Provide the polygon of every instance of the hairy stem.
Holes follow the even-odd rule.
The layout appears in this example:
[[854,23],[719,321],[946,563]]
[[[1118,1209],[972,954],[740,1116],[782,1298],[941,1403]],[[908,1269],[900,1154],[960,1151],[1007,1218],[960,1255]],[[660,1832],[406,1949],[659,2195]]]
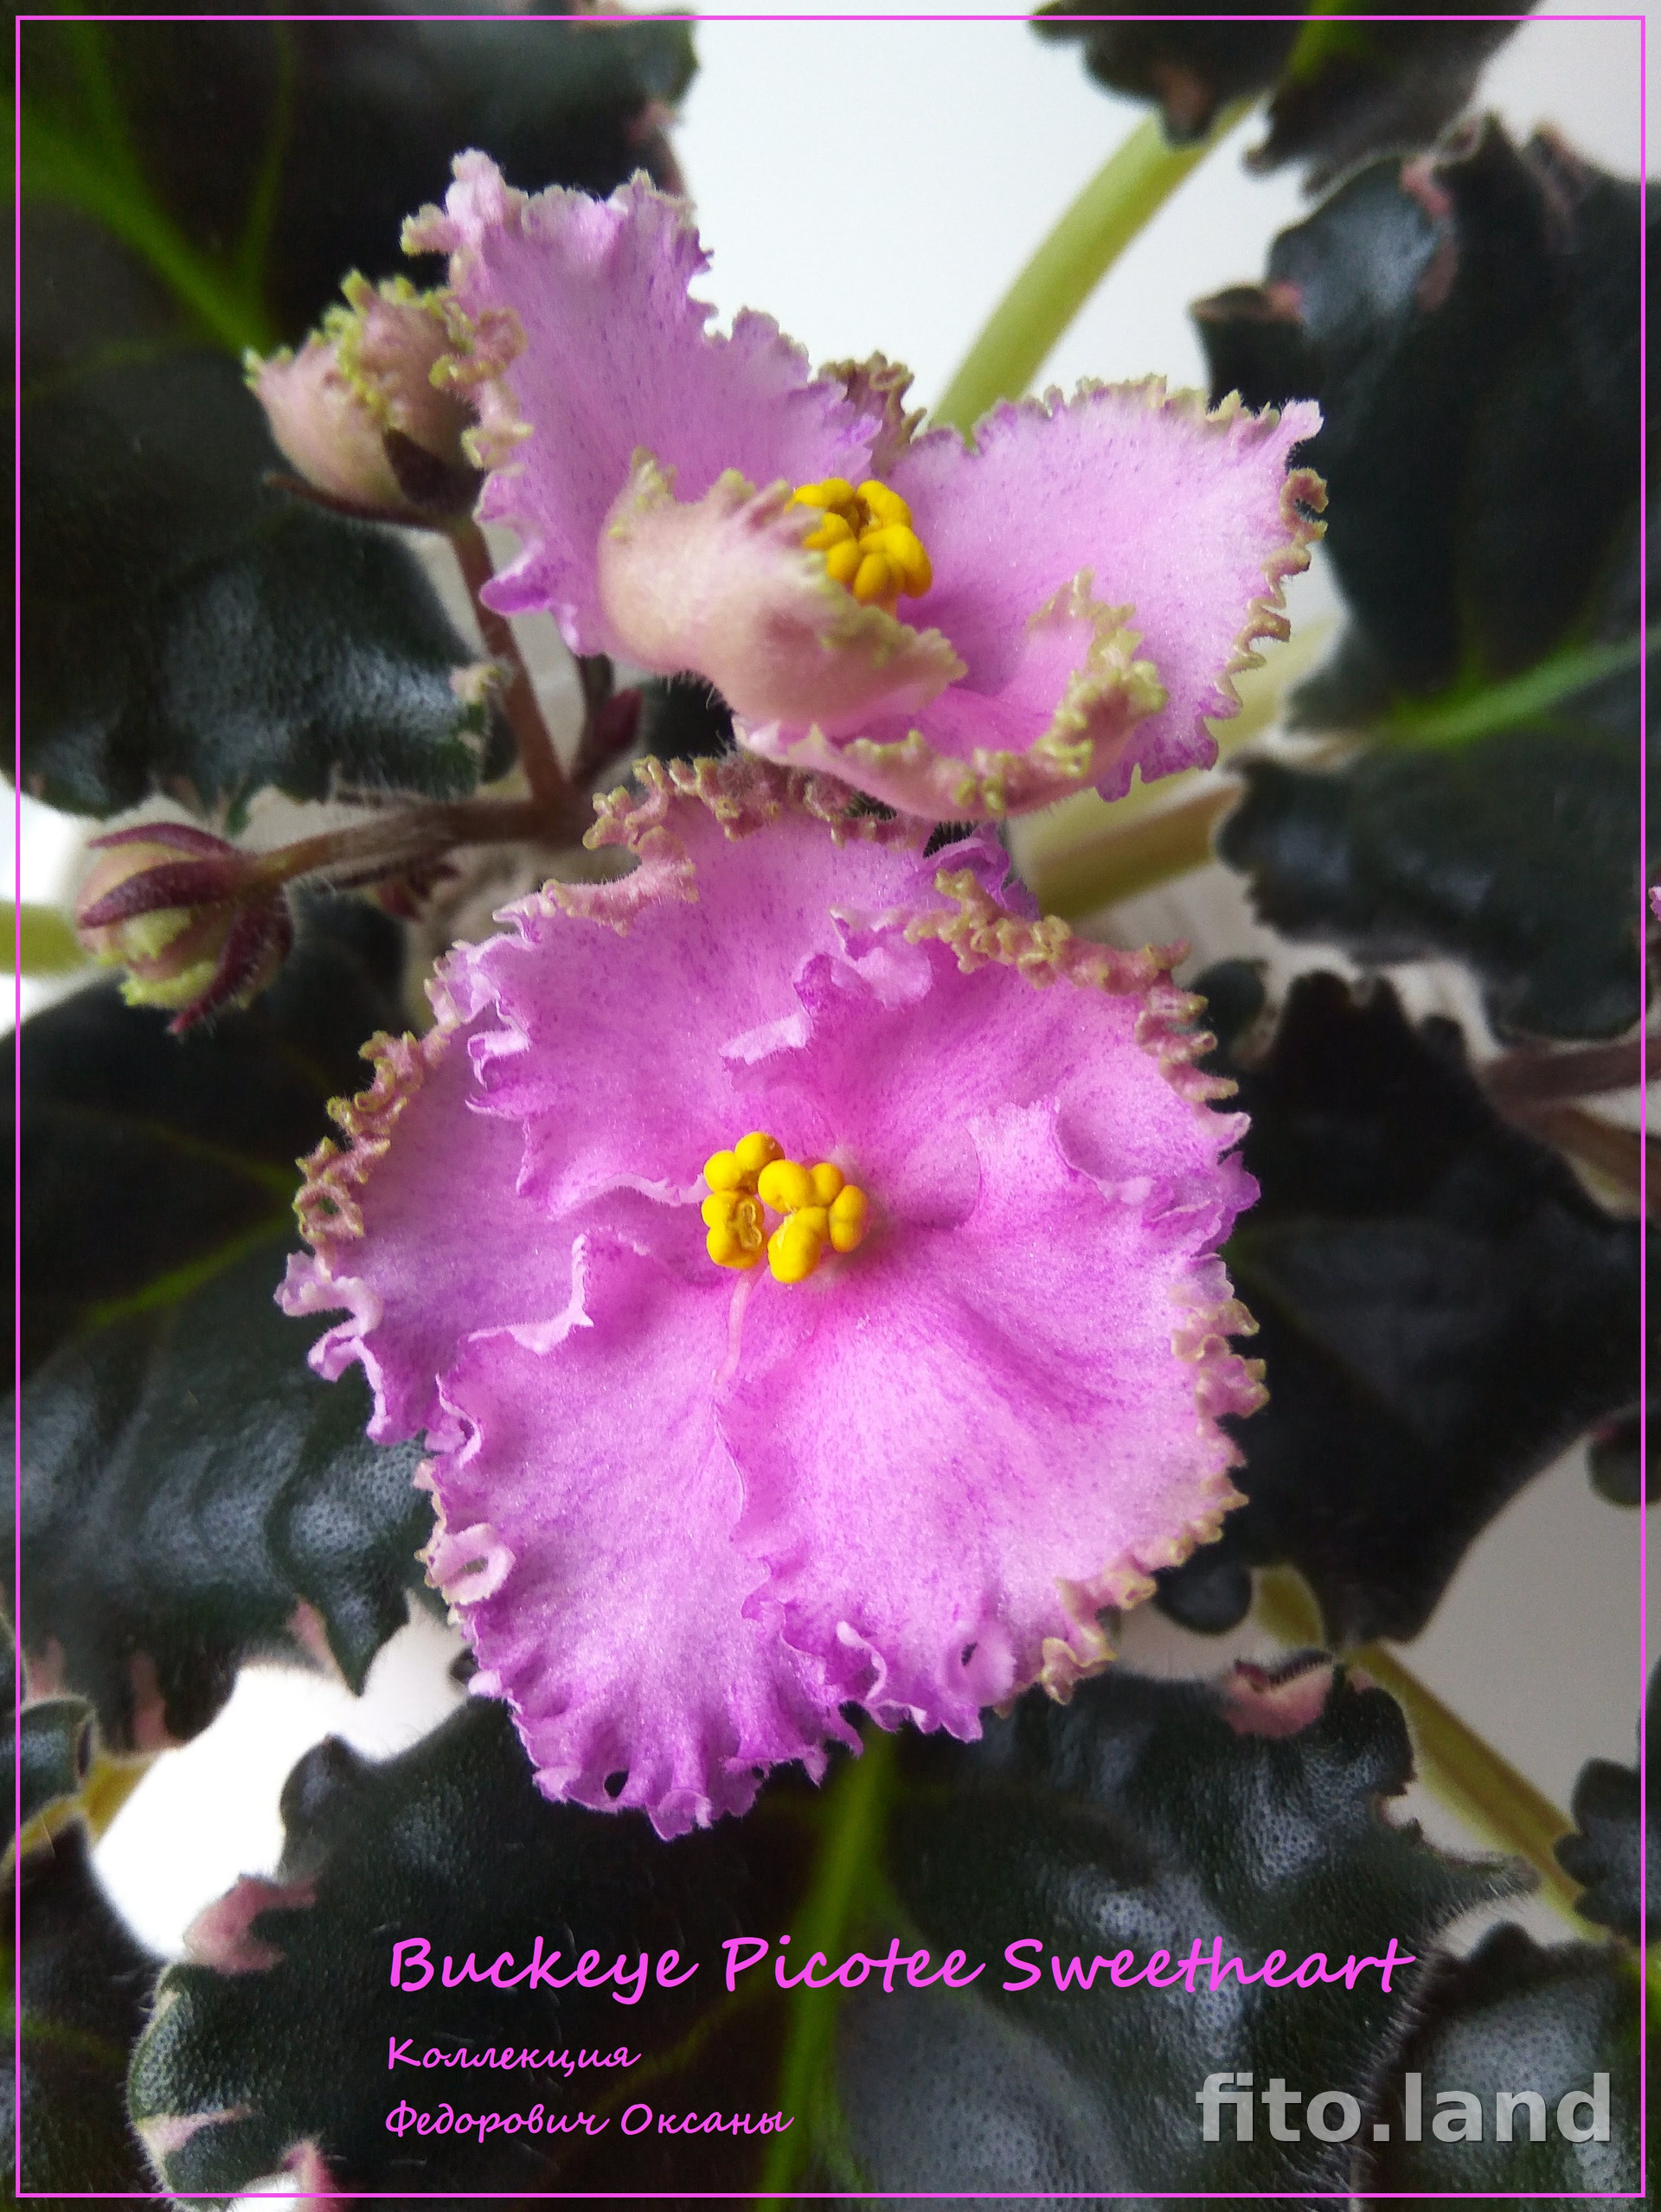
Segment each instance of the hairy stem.
[[535,801],[474,799],[445,804],[419,805],[384,814],[344,829],[324,831],[277,849],[261,857],[261,873],[273,885],[312,878],[344,889],[383,880],[439,859],[458,845],[497,843],[547,835],[562,817],[563,811]]
[[[11,959],[18,972],[26,977],[57,976],[74,972],[87,965],[88,957],[77,935],[72,918],[57,908],[29,902],[16,902],[11,912]],[[4,947],[0,945],[0,960],[4,959]]]
[[966,431],[997,401],[1019,397],[1095,286],[1124,249],[1196,167],[1241,119],[1248,103],[1237,102],[1224,109],[1206,139],[1193,146],[1172,148],[1157,116],[1150,116],[1131,133],[1067,209],[996,308],[933,413],[933,420]]
[[[1553,1846],[1573,1828],[1564,1814],[1444,1703],[1385,1647],[1375,1642],[1343,1654],[1344,1663],[1386,1689],[1401,1706],[1410,1723],[1419,1776],[1432,1792],[1487,1841],[1524,1859],[1540,1877],[1542,1895],[1584,1937],[1592,1932],[1574,1907],[1580,1889],[1557,1863]],[[1288,1645],[1318,1645],[1325,1643],[1318,1610],[1300,1577],[1279,1568],[1260,1577],[1256,1611],[1264,1626]]]
[[508,619],[484,602],[481,588],[494,576],[493,562],[481,529],[471,517],[463,517],[448,528],[488,652],[510,672],[501,704],[515,738],[520,760],[534,796],[549,808],[562,805],[568,797],[568,786],[559,757],[536,700],[534,686]]

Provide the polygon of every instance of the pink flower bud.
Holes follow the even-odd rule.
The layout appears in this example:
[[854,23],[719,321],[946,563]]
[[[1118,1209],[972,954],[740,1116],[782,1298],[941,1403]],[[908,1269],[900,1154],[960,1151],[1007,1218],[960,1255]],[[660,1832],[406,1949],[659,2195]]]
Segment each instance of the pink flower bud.
[[274,441],[305,484],[331,503],[385,519],[431,522],[470,510],[482,478],[463,452],[462,439],[476,418],[455,387],[434,383],[434,371],[453,346],[440,293],[420,294],[401,277],[375,286],[356,272],[343,285],[346,304],[331,308],[297,355],[285,349],[264,360],[251,353],[244,360],[249,384],[265,408]]
[[176,1010],[170,1030],[178,1035],[206,1016],[228,1005],[247,1006],[273,980],[293,943],[293,926],[285,893],[261,858],[188,824],[163,821],[139,824],[91,841],[99,856],[80,894],[75,919],[81,942],[96,959],[127,968],[124,994],[129,1003]]

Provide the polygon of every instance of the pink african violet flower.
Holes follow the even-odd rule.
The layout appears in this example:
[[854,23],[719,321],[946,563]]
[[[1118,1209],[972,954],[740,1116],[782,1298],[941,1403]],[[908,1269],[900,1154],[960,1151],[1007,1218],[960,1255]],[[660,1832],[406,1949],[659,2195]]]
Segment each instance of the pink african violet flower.
[[[439,1526],[426,1557],[478,1654],[474,1689],[508,1698],[545,1792],[597,1807],[643,1806],[664,1835],[747,1806],[766,1767],[854,1740],[839,1706],[974,1737],[980,1709],[1038,1680],[1059,1696],[1109,1656],[1097,1613],[1147,1594],[1150,1573],[1217,1533],[1236,1452],[1218,1422],[1262,1395],[1224,1332],[1249,1327],[1214,1251],[1254,1187],[1228,1151],[1243,1123],[1205,1104],[1222,1087],[1192,1066],[1206,1042],[1160,958],[1085,945],[1003,884],[1005,857],[987,831],[926,859],[927,824],[855,815],[842,786],[738,759],[640,770],[643,795],[611,794],[590,841],[636,856],[634,873],[600,887],[554,884],[505,911],[511,933],[448,955],[432,991],[438,1024],[424,1040],[374,1041],[375,1087],[336,1113],[351,1144],[314,1154],[298,1207],[314,1253],[292,1262],[287,1310],[347,1309],[311,1356],[328,1377],[360,1360],[374,1388],[377,1441],[426,1431]],[[764,1130],[798,1164],[829,1163],[869,1196],[869,1234],[793,1283],[712,1261],[703,1163]]]
[[[551,610],[574,651],[617,655],[662,673],[696,670],[723,692],[747,748],[786,764],[830,771],[894,805],[936,818],[977,818],[1029,808],[1092,784],[1104,795],[1216,757],[1203,719],[1236,711],[1231,673],[1254,663],[1254,639],[1286,634],[1279,581],[1306,565],[1323,487],[1287,458],[1320,424],[1312,402],[1252,416],[1233,395],[1215,411],[1155,380],[997,407],[977,426],[972,451],[949,428],[916,437],[899,403],[907,379],[880,359],[810,375],[805,356],[766,317],[744,312],[722,339],[687,288],[707,265],[686,208],[638,178],[604,202],[558,189],[527,199],[478,153],[459,156],[444,212],[428,208],[406,228],[409,250],[449,252],[455,301],[474,338],[458,375],[475,384],[482,418],[469,450],[491,470],[479,512],[520,532],[524,553],[485,593],[501,611]],[[902,523],[910,554],[852,582],[837,581],[840,537],[850,576],[869,527],[875,550]]]

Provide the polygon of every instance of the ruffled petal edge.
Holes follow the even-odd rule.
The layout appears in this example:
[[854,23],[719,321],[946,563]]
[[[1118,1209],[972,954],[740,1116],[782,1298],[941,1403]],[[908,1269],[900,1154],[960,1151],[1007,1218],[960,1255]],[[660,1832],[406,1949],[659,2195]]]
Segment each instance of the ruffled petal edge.
[[[1077,1682],[1101,1670],[1115,1656],[1097,1615],[1107,1607],[1127,1609],[1153,1594],[1155,1572],[1183,1562],[1201,1544],[1217,1540],[1225,1514],[1247,1502],[1228,1477],[1245,1455],[1221,1424],[1223,1416],[1247,1416],[1267,1401],[1263,1363],[1235,1352],[1228,1337],[1255,1334],[1258,1324],[1232,1291],[1223,1262],[1215,1255],[1198,1260],[1173,1288],[1173,1350],[1194,1364],[1196,1427],[1209,1428],[1211,1465],[1200,1478],[1203,1505],[1159,1545],[1133,1548],[1108,1561],[1087,1581],[1059,1581],[1058,1593],[1071,1625],[1066,1637],[1045,1638],[1037,1674],[1016,1685],[1012,1696],[1035,1683],[1064,1703]],[[1130,952],[1081,939],[1057,916],[1029,919],[1011,914],[990,895],[971,869],[942,869],[934,885],[951,907],[914,914],[904,925],[908,941],[939,940],[952,952],[964,972],[999,961],[1042,987],[1061,981],[1145,1000],[1134,1035],[1175,1090],[1198,1110],[1235,1093],[1234,1080],[1207,1074],[1196,1064],[1215,1048],[1215,1036],[1194,1024],[1207,1002],[1177,984],[1170,971],[1187,949],[1182,945]]]

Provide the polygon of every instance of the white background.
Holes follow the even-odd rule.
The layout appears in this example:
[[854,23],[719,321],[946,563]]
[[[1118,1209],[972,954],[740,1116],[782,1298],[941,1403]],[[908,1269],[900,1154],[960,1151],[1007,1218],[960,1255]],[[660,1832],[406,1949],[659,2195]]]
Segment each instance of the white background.
[[[916,369],[916,400],[938,396],[992,305],[1062,208],[1145,111],[1094,87],[1072,48],[1044,45],[1016,20],[746,22],[743,11],[698,29],[701,63],[676,140],[715,263],[703,290],[726,317],[742,305],[766,308],[820,360],[883,350]],[[1639,1700],[1637,1518],[1603,1505],[1574,1459],[1525,1491],[1468,1558],[1431,1631],[1403,1656],[1561,1804],[1586,1755],[1630,1759]],[[272,1869],[280,1845],[276,1792],[299,1750],[330,1728],[376,1752],[408,1741],[455,1694],[444,1676],[453,1646],[444,1631],[421,1624],[382,1654],[365,1702],[314,1676],[250,1667],[221,1721],[194,1744],[157,1762],[99,1850],[102,1871],[147,1940],[176,1955],[187,1920],[240,1872]],[[1042,381],[1163,372],[1176,384],[1204,381],[1185,305],[1197,295],[1260,274],[1269,238],[1304,210],[1293,177],[1252,178],[1238,159],[1259,129],[1249,123],[1202,168],[1124,258],[1057,348]],[[1547,119],[1606,168],[1638,173],[1640,81],[1636,27],[1537,18],[1524,27],[1487,74],[1485,99],[1520,133]],[[73,882],[74,830],[26,805],[25,896],[61,899]],[[1209,1671],[1241,1643],[1183,1640],[1150,1613],[1129,1624],[1126,1655],[1144,1665]],[[1300,587],[1293,614],[1331,606],[1319,580]]]

